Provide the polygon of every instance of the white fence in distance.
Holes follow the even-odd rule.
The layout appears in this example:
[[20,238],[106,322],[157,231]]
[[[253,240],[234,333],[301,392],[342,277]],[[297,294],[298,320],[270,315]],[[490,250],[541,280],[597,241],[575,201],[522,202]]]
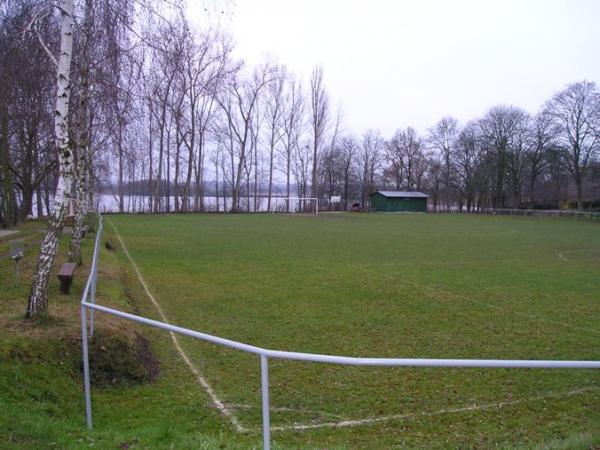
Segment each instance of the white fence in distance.
[[427,212],[436,213],[473,214],[501,215],[516,216],[545,217],[570,217],[596,220],[600,220],[600,212],[569,210],[549,210],[527,209],[493,208],[484,208],[472,209],[471,211],[461,210],[455,208],[448,210],[444,209],[436,210],[430,207]]

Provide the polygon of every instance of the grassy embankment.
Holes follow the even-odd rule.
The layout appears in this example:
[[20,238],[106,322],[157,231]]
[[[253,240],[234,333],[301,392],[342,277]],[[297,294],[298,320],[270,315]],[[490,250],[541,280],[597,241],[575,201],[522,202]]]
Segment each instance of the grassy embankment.
[[[168,335],[137,327],[101,314],[96,314],[97,334],[92,343],[93,402],[95,425],[93,432],[86,431],[81,376],[80,325],[79,300],[88,271],[94,235],[88,235],[84,242],[84,265],[77,269],[70,296],[59,294],[59,282],[53,274],[51,283],[49,317],[37,324],[24,321],[30,275],[37,256],[38,246],[30,247],[21,263],[22,280],[19,286],[15,286],[13,260],[0,259],[0,448],[224,448],[247,448],[259,444],[259,436],[235,436],[212,407],[205,393],[199,389],[191,373],[175,354]],[[118,253],[102,247],[97,302],[144,314],[153,314],[127,262]],[[35,230],[45,227],[43,223],[35,221],[24,225],[19,233],[0,240],[0,248],[9,251],[8,240],[18,238],[34,241],[41,239],[42,234]],[[68,237],[63,237],[55,272],[66,259]],[[113,240],[108,229],[104,242]]]

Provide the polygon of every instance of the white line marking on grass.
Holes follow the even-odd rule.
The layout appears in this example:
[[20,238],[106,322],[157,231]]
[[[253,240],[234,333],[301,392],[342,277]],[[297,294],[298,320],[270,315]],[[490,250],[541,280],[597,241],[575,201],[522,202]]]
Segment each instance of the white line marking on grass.
[[[226,417],[227,417],[238,433],[247,432],[247,429],[241,425],[238,419],[233,413],[231,409],[222,401],[218,397],[214,390],[198,369],[192,362],[179,343],[178,338],[174,332],[170,331],[169,333],[176,349],[183,360],[187,365],[196,378],[198,382],[204,389],[207,393],[216,407]],[[111,220],[107,218],[117,237],[125,253],[132,265],[145,292],[157,310],[163,322],[170,324],[160,305],[153,295],[150,291],[138,267],[131,256],[118,232],[116,227]]]
[[[306,409],[301,408],[281,407],[275,407],[271,405],[269,410],[272,412],[290,412],[307,414],[316,415],[316,414],[336,419],[342,419],[342,416],[332,413],[311,411]],[[260,409],[263,407],[260,405],[238,404],[229,404],[230,407],[234,408],[250,410],[251,409]]]
[[598,390],[598,387],[591,387],[591,386],[560,393],[549,392],[545,394],[511,401],[505,401],[451,408],[439,409],[441,410],[420,413],[404,414],[358,419],[345,420],[337,422],[333,422],[306,424],[296,424],[288,426],[279,426],[271,427],[271,431],[299,431],[322,428],[338,428],[369,425],[381,422],[400,420],[414,420],[420,417],[429,417],[439,415],[499,409],[532,401],[537,401],[554,398],[560,399],[582,394],[594,390]]
[[[557,254],[562,260],[567,261],[572,261],[563,254],[567,254],[574,253],[595,252],[599,252],[600,254],[600,249],[578,249],[574,250],[565,250]],[[587,258],[579,261],[594,261],[598,258]]]

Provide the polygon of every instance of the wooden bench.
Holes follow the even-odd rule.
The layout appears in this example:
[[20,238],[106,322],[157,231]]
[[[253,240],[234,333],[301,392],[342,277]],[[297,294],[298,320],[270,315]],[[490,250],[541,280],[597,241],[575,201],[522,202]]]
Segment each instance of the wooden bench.
[[69,294],[71,285],[73,280],[73,275],[77,265],[76,263],[64,263],[61,268],[57,276],[60,281],[61,285],[60,289],[63,294]]

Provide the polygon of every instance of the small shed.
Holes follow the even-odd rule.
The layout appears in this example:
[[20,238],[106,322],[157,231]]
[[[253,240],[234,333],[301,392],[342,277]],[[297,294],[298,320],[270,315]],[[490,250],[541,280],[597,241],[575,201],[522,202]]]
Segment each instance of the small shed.
[[371,205],[376,211],[387,212],[427,212],[427,203],[428,195],[421,192],[393,191],[378,191],[370,194],[371,201]]

